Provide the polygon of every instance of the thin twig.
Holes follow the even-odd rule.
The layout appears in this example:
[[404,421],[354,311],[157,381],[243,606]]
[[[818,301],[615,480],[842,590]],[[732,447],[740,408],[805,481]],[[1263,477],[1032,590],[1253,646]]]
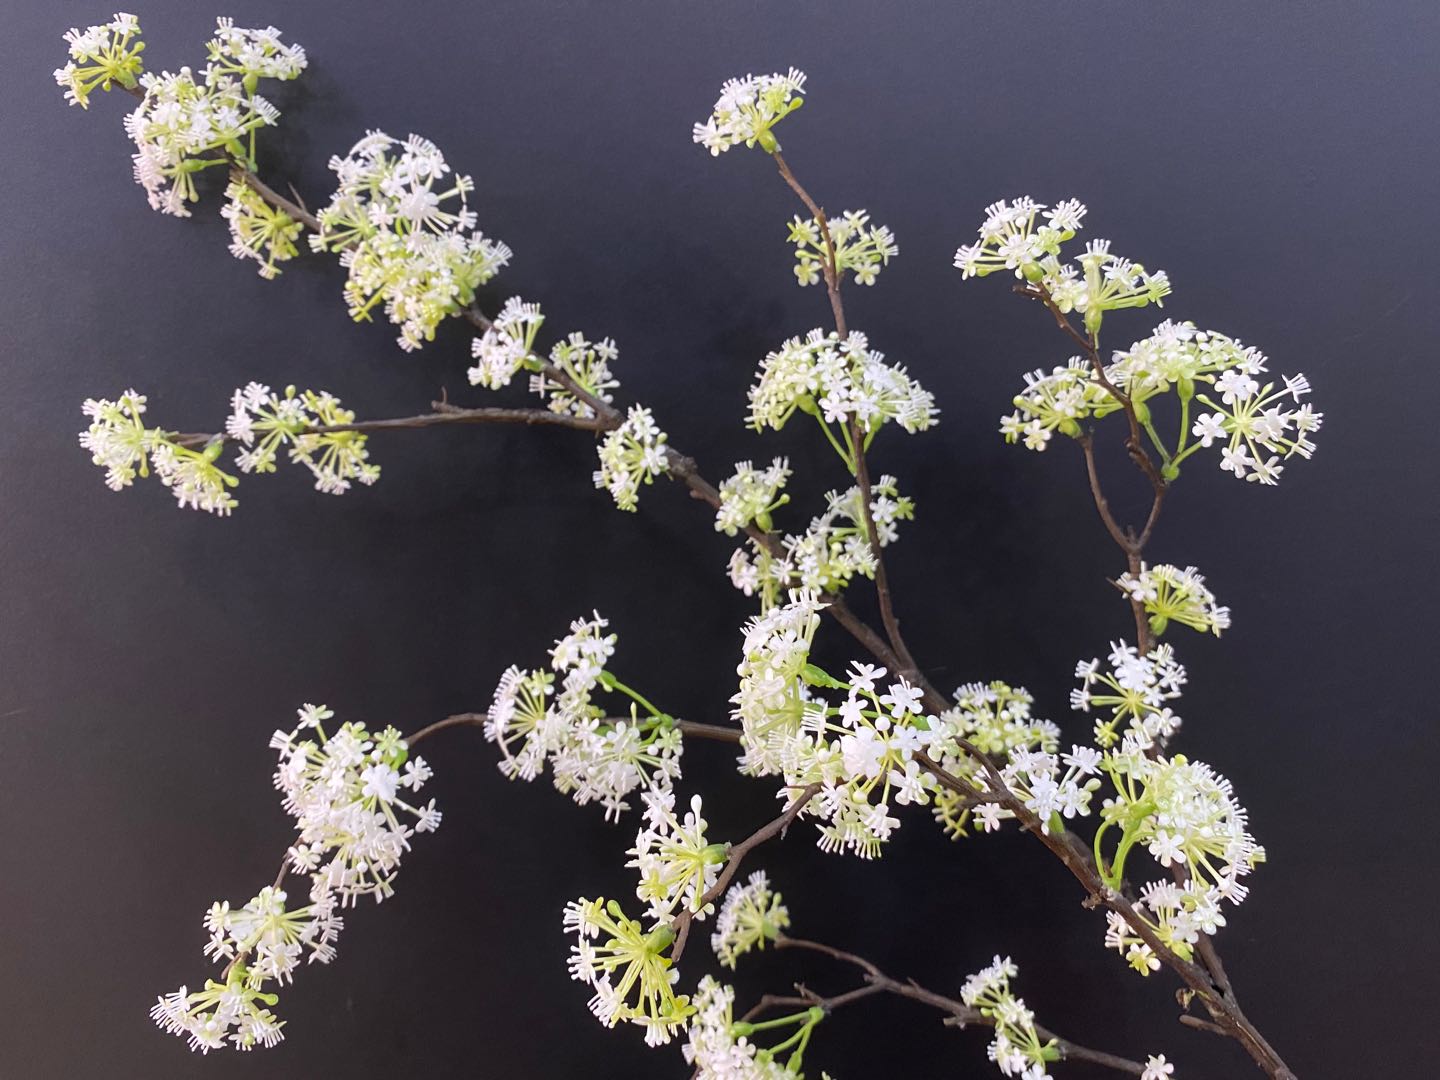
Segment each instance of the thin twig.
[[424,727],[405,738],[406,745],[411,747],[423,740],[440,731],[455,727],[468,726],[483,726],[488,718],[482,713],[462,713],[453,715]]
[[[962,1002],[931,991],[912,981],[899,981],[888,976],[870,961],[858,955],[818,942],[781,935],[775,941],[776,948],[795,948],[813,951],[861,968],[868,985],[916,1001],[950,1014],[950,1021],[961,1027],[971,1024],[995,1027],[995,1019]],[[1140,1076],[1145,1071],[1142,1064],[1116,1055],[1082,1046],[1061,1037],[1037,1023],[1034,1030],[1042,1039],[1053,1042],[1062,1059],[1086,1061],[1111,1068],[1129,1075]]]
[[705,723],[677,720],[674,724],[683,736],[735,743],[740,741],[741,733],[740,729]]
[[[860,491],[863,525],[875,565],[875,582],[882,623],[898,663],[892,667],[893,672],[915,685],[920,677],[920,670],[900,632],[899,621],[895,613],[880,541],[874,520],[872,505],[872,483],[865,452],[864,436],[858,420],[852,416],[847,423],[853,448],[855,473]],[[825,212],[798,180],[779,150],[772,154],[781,176],[815,218],[825,249],[822,271],[837,333],[842,340],[848,337],[848,324],[841,294],[843,276]]]
[[738,871],[742,861],[754,848],[783,833],[809,802],[821,789],[822,784],[814,783],[800,791],[781,815],[739,843],[729,846],[726,862],[715,882],[700,898],[694,909],[688,907],[671,922],[676,935],[670,958],[672,963],[678,963],[687,940],[696,909],[703,911],[723,894]]
[[[446,406],[431,413],[406,417],[359,421],[353,423],[304,427],[293,434],[302,435],[352,432],[365,433],[383,431],[421,429],[453,425],[488,424],[515,424],[539,426],[556,426],[589,431],[603,430],[601,422],[595,419],[556,413],[541,409],[509,408],[461,408]],[[234,442],[235,438],[224,433],[184,433],[175,436],[173,441],[182,447],[196,448],[215,441]]]

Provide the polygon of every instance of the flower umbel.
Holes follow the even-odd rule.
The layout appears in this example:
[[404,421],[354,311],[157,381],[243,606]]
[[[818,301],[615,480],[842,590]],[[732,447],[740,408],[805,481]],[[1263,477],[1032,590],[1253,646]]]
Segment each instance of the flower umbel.
[[911,435],[935,424],[938,413],[933,396],[910,377],[903,367],[887,364],[882,353],[869,349],[867,336],[854,330],[845,338],[815,328],[804,338],[791,338],[762,361],[756,383],[749,389],[750,424],[757,432],[769,427],[779,431],[797,410],[815,417],[833,446],[854,474],[856,447],[852,445],[848,425],[853,420],[864,434],[865,449],[883,424],[892,420]]
[[635,845],[629,852],[634,858],[625,865],[638,869],[640,878],[636,896],[649,904],[647,915],[655,919],[667,918],[678,908],[692,913],[700,920],[713,909],[713,905],[701,905],[702,897],[713,885],[725,861],[728,844],[710,844],[705,835],[707,824],[703,817],[701,796],[695,794],[683,819],[677,818],[670,806],[673,800],[666,792],[647,798],[646,825],[638,834]]
[[868,211],[845,211],[839,218],[827,219],[830,242],[828,249],[822,236],[817,219],[796,216],[790,225],[789,241],[796,245],[796,260],[795,273],[801,287],[817,284],[823,276],[823,268],[829,261],[832,247],[838,272],[852,271],[858,284],[873,285],[880,271],[900,250],[889,227],[871,225]]
[[1139,574],[1124,573],[1115,583],[1134,602],[1141,604],[1150,617],[1149,624],[1152,632],[1158,636],[1164,633],[1172,620],[1202,632],[1210,632],[1218,637],[1230,624],[1230,608],[1217,605],[1215,596],[1204,583],[1204,578],[1193,565],[1182,570],[1167,563],[1148,568],[1143,562]]
[[243,181],[234,180],[226,188],[227,203],[220,212],[229,224],[232,240],[230,251],[238,259],[252,259],[260,264],[258,272],[262,278],[273,279],[280,274],[278,264],[294,258],[298,252],[295,242],[304,230],[304,226],[284,211],[269,204]]
[[369,462],[368,436],[358,431],[324,431],[328,427],[342,427],[355,423],[355,413],[341,407],[341,402],[326,391],[297,391],[293,385],[286,388],[283,396],[275,394],[266,385],[252,382],[232,395],[232,412],[226,423],[227,435],[248,447],[237,456],[237,463],[244,472],[274,472],[278,448],[289,445],[289,459],[310,469],[317,491],[338,495],[348,491],[353,480],[369,486],[379,479],[380,467]]
[[114,82],[133,90],[144,68],[140,55],[145,48],[138,20],[133,14],[116,13],[110,23],[89,26],[84,31],[73,28],[64,35],[70,58],[65,66],[54,71],[54,77],[58,85],[65,88],[65,97],[68,102],[88,109],[89,95],[97,89],[109,91]]
[[765,871],[754,871],[744,885],[734,885],[725,893],[711,940],[712,947],[721,964],[733,970],[740,956],[754,948],[762,950],[790,925],[789,913],[779,893],[772,891]]
[[123,393],[118,400],[86,399],[82,411],[92,419],[89,428],[80,434],[80,445],[91,453],[93,462],[106,468],[106,485],[116,492],[132,485],[136,477],[147,477],[151,468],[166,487],[170,488],[180,506],[228,516],[238,503],[228,493],[239,481],[214,465],[223,449],[223,440],[213,440],[198,451],[176,443],[174,433],[146,426],[141,419],[148,399],[132,390]]
[[620,509],[634,512],[637,507],[640,485],[652,483],[655,477],[669,471],[668,451],[665,446],[667,436],[656,424],[649,409],[639,406],[631,406],[624,424],[607,434],[598,449],[600,468],[592,474],[595,486],[608,491]]
[[[552,651],[551,670],[527,670],[512,666],[503,673],[487,715],[484,736],[499,747],[502,757],[498,767],[508,777],[532,781],[550,764],[556,789],[583,805],[596,801],[604,805],[606,819],[618,819],[636,790],[644,788],[652,795],[667,794],[680,774],[682,741],[675,718],[656,710],[650,702],[614,677],[605,667],[615,650],[616,635],[603,633],[609,623],[597,616],[572,622],[570,634],[558,641]],[[599,693],[615,692],[627,699],[626,716],[617,716],[598,702]],[[554,689],[557,675],[562,680],[558,695]]]
[[437,145],[413,133],[402,142],[380,131],[370,131],[343,157],[332,157],[329,164],[339,183],[328,205],[319,211],[320,232],[309,237],[313,248],[339,252],[341,264],[350,271],[344,294],[353,320],[367,320],[378,305],[401,331],[397,341],[408,352],[433,339],[438,326],[445,318],[458,314],[474,300],[476,289],[494,277],[511,260],[511,249],[475,230],[477,218],[465,198],[475,187],[469,175],[454,175]]
[[780,148],[772,129],[777,122],[802,105],[806,75],[792,67],[786,75],[777,74],[730,79],[725,84],[706,123],[693,125],[693,141],[704,146],[715,156],[737,145],[752,147],[757,143],[770,154]]
[[[433,774],[422,758],[412,756],[400,732],[391,726],[374,733],[361,723],[346,723],[327,736],[323,723],[334,715],[323,706],[307,705],[299,710],[298,727],[288,732],[276,730],[269,745],[280,753],[274,784],[284,795],[284,807],[296,820],[300,836],[287,855],[294,871],[311,875],[319,887],[335,893],[341,904],[354,904],[360,896],[372,895],[377,903],[394,894],[393,882],[412,835],[436,830],[442,818],[434,803],[411,806],[406,791],[416,793]],[[402,821],[400,810],[414,821]]]
[[1020,1077],[1024,1080],[1048,1080],[1047,1064],[1060,1056],[1054,1039],[1042,1043],[1036,1030],[1034,1014],[1011,990],[1009,981],[1019,973],[1010,958],[996,956],[992,964],[967,978],[961,992],[962,1002],[977,1009],[993,1022],[995,1032],[988,1053],[1003,1075]]
[[609,1028],[624,1020],[643,1026],[648,1045],[666,1044],[695,1010],[686,996],[673,993],[678,974],[666,954],[675,940],[675,930],[663,922],[648,932],[639,921],[628,918],[618,903],[600,898],[591,901],[582,897],[566,906],[563,923],[566,932],[576,935],[569,962],[571,977],[588,985],[595,991],[588,1004],[593,1014]]
[[518,297],[511,297],[483,334],[472,341],[471,352],[477,362],[467,373],[470,383],[490,389],[499,389],[508,385],[523,366],[539,364],[532,351],[536,335],[544,320],[538,304],[525,303]]

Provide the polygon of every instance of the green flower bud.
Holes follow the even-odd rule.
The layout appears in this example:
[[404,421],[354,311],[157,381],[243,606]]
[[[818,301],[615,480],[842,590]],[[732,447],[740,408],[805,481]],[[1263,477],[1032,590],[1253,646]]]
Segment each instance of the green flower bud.
[[701,861],[706,864],[713,865],[723,864],[727,859],[730,845],[726,843],[716,843],[706,846],[700,853]]
[[809,685],[837,689],[845,689],[846,685],[815,665],[807,663],[801,670],[801,677]]
[[647,946],[655,953],[662,953],[674,942],[676,935],[674,930],[670,923],[664,922],[649,933],[646,937]]

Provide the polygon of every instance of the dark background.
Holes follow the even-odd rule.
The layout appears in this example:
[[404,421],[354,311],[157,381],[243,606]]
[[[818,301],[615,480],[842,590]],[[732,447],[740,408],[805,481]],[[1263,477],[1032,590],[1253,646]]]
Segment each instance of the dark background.
[[[795,288],[784,224],[797,208],[759,151],[711,158],[689,140],[727,75],[800,66],[811,75],[809,104],[779,132],[794,168],[831,210],[863,206],[895,230],[903,251],[874,288],[849,290],[851,322],[939,396],[945,422],[928,436],[879,438],[873,466],[899,475],[920,509],[892,556],[898,605],[918,657],[941,686],[1000,677],[1032,688],[1038,708],[1080,738],[1089,724],[1066,709],[1071,667],[1131,627],[1106,578],[1121,569],[1085,491],[1079,451],[1058,441],[1043,457],[1003,445],[994,428],[1026,370],[1069,355],[1054,326],[995,279],[964,285],[949,260],[996,197],[1083,198],[1088,231],[1174,279],[1170,314],[1259,343],[1278,372],[1306,371],[1327,419],[1314,462],[1293,461],[1277,490],[1236,483],[1204,455],[1187,468],[1154,541],[1153,559],[1201,565],[1236,621],[1222,641],[1174,632],[1190,674],[1182,747],[1231,776],[1271,857],[1218,941],[1249,1014],[1303,1077],[1352,1078],[1426,1067],[1436,1054],[1434,768],[1435,309],[1437,8],[1431,3],[1266,5],[319,3],[246,2],[223,9],[244,26],[275,22],[313,58],[303,79],[274,93],[286,116],[262,151],[262,173],[320,202],[331,191],[324,163],[369,128],[424,133],[476,179],[480,225],[518,251],[484,298],[491,310],[514,291],[544,303],[547,336],[579,329],[620,342],[621,402],[641,399],[716,481],[736,458],[791,454],[800,490],[844,485],[841,467],[810,430],[753,438],[742,429],[746,385],[766,350],[829,319],[822,291]],[[570,618],[598,607],[622,634],[618,669],[672,712],[722,721],[747,604],[722,577],[731,545],[675,484],[646,490],[639,515],[619,515],[590,483],[594,449],[578,432],[469,429],[375,438],[381,484],[337,500],[314,493],[297,469],[244,481],[233,520],[180,511],[154,481],[116,496],[75,444],[81,399],[138,387],[159,425],[212,431],[245,380],[329,388],[367,418],[421,411],[443,386],[459,401],[497,400],[465,385],[466,334],[457,323],[417,356],[402,355],[389,328],[349,322],[332,261],[308,258],[270,284],[229,256],[215,193],[184,223],[151,213],[131,180],[121,98],[68,110],[51,80],[65,27],[105,20],[109,8],[71,2],[6,6],[4,169],[3,673],[0,808],[10,851],[0,883],[0,1073],[7,1077],[683,1076],[679,1054],[597,1026],[566,974],[560,907],[577,894],[630,895],[623,853],[633,836],[547,788],[506,783],[477,732],[451,732],[426,747],[446,824],[414,845],[393,901],[354,913],[332,968],[309,967],[281,999],[289,1038],[274,1052],[193,1056],[145,1018],[154,995],[207,977],[200,918],[213,898],[242,902],[268,880],[289,838],[265,742],[303,700],[327,701],[343,717],[412,729],[455,710],[481,709],[507,663],[536,664]],[[1177,1025],[1169,973],[1142,982],[1102,948],[1103,920],[1032,840],[1012,833],[951,844],[915,813],[881,862],[821,856],[808,828],[759,856],[789,899],[798,932],[853,949],[948,994],[999,950],[1020,963],[1019,993],[1059,1032],[1133,1057],[1164,1050],[1184,1080],[1253,1075],[1235,1046]],[[909,1002],[856,1005],[825,1025],[806,1064],[844,1076],[992,1076],[981,1032],[957,1033]],[[774,813],[770,786],[736,779],[725,747],[692,745],[684,785],[702,785],[716,835],[742,836]],[[201,66],[212,12],[172,0],[142,6],[149,67]],[[800,978],[828,993],[854,985],[850,971],[768,953],[740,970],[746,998]],[[1162,317],[1147,311],[1106,319],[1107,344],[1123,347]],[[1144,493],[1119,457],[1106,462],[1117,503],[1134,513]],[[842,662],[857,651],[831,627],[825,655]],[[683,964],[690,981],[709,959],[699,943]]]

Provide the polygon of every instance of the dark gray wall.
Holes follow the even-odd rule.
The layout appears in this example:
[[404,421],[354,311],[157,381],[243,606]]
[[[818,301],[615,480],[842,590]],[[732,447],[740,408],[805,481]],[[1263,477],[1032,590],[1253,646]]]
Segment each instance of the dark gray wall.
[[[481,224],[519,252],[488,303],[515,291],[544,303],[552,328],[616,337],[622,378],[713,477],[738,458],[788,452],[816,487],[843,484],[837,465],[809,436],[752,438],[740,425],[750,373],[766,349],[827,319],[823,293],[793,287],[783,225],[796,208],[760,153],[710,158],[688,140],[727,75],[799,65],[811,74],[811,101],[782,131],[791,162],[830,208],[865,206],[897,232],[904,253],[873,290],[852,290],[851,321],[940,395],[945,423],[928,437],[880,439],[875,466],[899,474],[920,507],[894,562],[898,602],[916,652],[942,686],[996,676],[1030,686],[1042,712],[1081,733],[1065,706],[1072,664],[1127,630],[1128,614],[1104,580],[1119,570],[1069,445],[1038,457],[1003,445],[993,430],[1023,371],[1068,355],[1053,327],[994,280],[963,286],[949,259],[995,197],[1083,198],[1093,234],[1173,276],[1177,293],[1165,312],[1257,342],[1281,371],[1305,370],[1328,417],[1314,462],[1295,462],[1276,491],[1236,483],[1209,464],[1188,469],[1155,539],[1154,558],[1203,566],[1236,620],[1223,641],[1177,636],[1191,672],[1183,747],[1232,776],[1272,857],[1218,941],[1251,1015],[1305,1078],[1380,1076],[1435,1056],[1434,897],[1435,315],[1428,264],[1437,230],[1436,7],[1427,2],[1275,4],[284,4],[247,1],[227,9],[243,26],[275,22],[313,58],[263,156],[263,171],[323,199],[326,160],[370,127],[425,133],[477,179]],[[331,388],[367,417],[419,411],[442,386],[468,401],[459,327],[413,358],[397,351],[387,328],[349,323],[333,263],[311,259],[269,284],[229,256],[213,199],[186,223],[151,214],[130,178],[120,99],[67,110],[51,80],[65,27],[104,19],[109,9],[70,2],[11,6],[3,40],[4,364],[0,364],[3,633],[1,816],[11,849],[0,883],[0,1076],[682,1076],[678,1053],[598,1028],[565,973],[560,906],[579,892],[629,892],[622,854],[631,836],[543,788],[507,785],[479,737],[455,732],[429,748],[446,825],[416,844],[392,903],[354,914],[333,968],[307,970],[282,1000],[290,1039],[274,1053],[194,1058],[145,1019],[152,995],[205,977],[200,918],[212,898],[243,900],[268,879],[289,832],[271,785],[267,737],[305,699],[402,729],[484,703],[507,662],[536,662],[570,617],[598,606],[622,634],[621,666],[671,709],[698,720],[723,717],[745,605],[721,577],[729,546],[679,488],[647,489],[639,515],[618,515],[590,485],[593,448],[577,433],[473,430],[376,438],[380,486],[330,500],[292,473],[246,481],[233,521],[178,511],[155,483],[115,496],[75,444],[81,398],[138,386],[159,423],[191,431],[219,423],[230,388],[249,379]],[[1140,982],[1100,946],[1103,926],[1066,874],[1016,834],[950,846],[917,816],[880,865],[825,858],[802,832],[764,856],[804,932],[852,947],[946,992],[998,950],[1017,958],[1023,996],[1059,1031],[1123,1053],[1165,1050],[1184,1079],[1251,1075],[1239,1050],[1175,1024],[1170,976]],[[841,1076],[989,1076],[982,1038],[899,1003],[875,1003],[826,1025],[812,1058]],[[768,786],[727,779],[729,750],[700,745],[689,755],[722,835],[741,835],[772,812]],[[141,9],[152,67],[202,63],[211,11],[159,0]],[[750,994],[800,978],[825,991],[850,985],[848,972],[768,956],[741,973]],[[1144,336],[1155,316],[1109,319],[1112,344]],[[1143,496],[1118,460],[1110,472],[1127,509]]]

